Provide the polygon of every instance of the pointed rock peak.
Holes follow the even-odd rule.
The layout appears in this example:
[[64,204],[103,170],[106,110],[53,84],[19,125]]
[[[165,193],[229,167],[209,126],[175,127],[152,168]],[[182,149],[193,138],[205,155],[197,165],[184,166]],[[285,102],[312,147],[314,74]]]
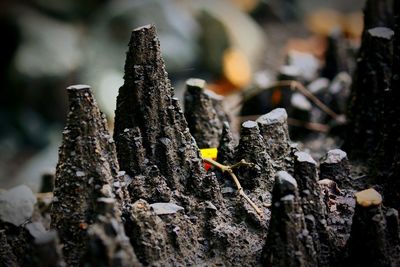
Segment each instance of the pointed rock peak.
[[234,154],[236,146],[235,140],[234,139],[228,122],[224,121],[220,140],[219,144],[218,151],[217,161],[222,163],[225,164],[231,163],[234,159]]
[[[181,189],[193,181],[198,181],[204,175],[204,171],[196,144],[187,130],[188,126],[178,102],[173,96],[173,89],[168,78],[160,50],[160,45],[154,25],[148,25],[133,30],[126,58],[124,84],[119,90],[115,115],[114,137],[117,150],[118,159],[122,167],[129,169],[129,173],[139,174],[146,171],[137,168],[142,166],[145,159],[151,165],[157,165],[162,175],[166,177],[169,186],[175,186]],[[127,144],[135,145],[135,137],[140,132],[141,137],[139,147],[143,147],[136,156],[136,151],[130,152],[127,148]],[[130,134],[126,134],[125,129],[139,129],[138,133]],[[190,179],[192,177],[198,177],[199,179]]]
[[[129,49],[127,54],[127,58],[125,67],[125,71],[134,71],[137,66],[135,65],[154,65],[154,60],[158,61],[159,60],[163,61],[161,57],[159,40],[157,34],[156,27],[152,24],[144,26],[138,27],[132,31],[131,38],[129,44]],[[129,68],[133,67],[133,69]]]
[[[96,101],[94,97],[90,85],[74,85],[67,87],[67,91],[69,103],[69,114],[68,112],[66,127],[69,128],[73,128],[73,130],[81,131],[81,127],[97,124],[97,128],[98,127],[102,128],[102,130],[106,130],[106,124],[105,117],[99,109]],[[66,133],[64,130],[64,134],[68,134],[68,128]]]
[[190,131],[200,148],[218,147],[222,131],[222,123],[226,116],[226,115],[222,108],[221,99],[210,91],[206,89],[206,82],[201,79],[192,78],[186,81],[186,90],[184,94],[185,106],[185,117]]
[[94,201],[99,197],[109,198],[116,197],[118,205],[112,211],[119,215],[126,199],[122,196],[127,194],[124,187],[114,186],[114,184],[121,184],[117,175],[118,167],[114,144],[107,128],[107,124],[104,116],[98,107],[89,86],[83,85],[75,85],[67,88],[69,99],[69,111],[63,133],[62,145],[59,150],[59,160],[57,166],[55,178],[54,198],[52,204],[51,221],[52,227],[56,228],[64,245],[63,249],[67,263],[75,266],[82,256],[86,246],[87,226],[93,222],[95,217],[99,212],[100,205]]

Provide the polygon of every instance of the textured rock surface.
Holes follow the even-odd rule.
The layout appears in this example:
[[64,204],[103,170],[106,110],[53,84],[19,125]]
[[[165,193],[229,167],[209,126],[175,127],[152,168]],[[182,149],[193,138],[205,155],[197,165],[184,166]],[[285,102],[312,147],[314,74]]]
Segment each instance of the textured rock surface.
[[189,79],[186,83],[186,89],[184,97],[185,101],[185,116],[191,133],[195,139],[199,148],[209,148],[218,147],[222,132],[223,126],[223,122],[228,120],[228,117],[222,108],[222,97],[206,89],[206,81],[199,79]]
[[34,263],[34,253],[35,249],[34,242],[34,238],[30,235],[29,231],[22,226],[18,226],[18,227],[8,223],[4,223],[0,221],[0,263],[6,263],[11,265],[9,266],[32,266]]
[[368,160],[367,168],[370,180],[369,186],[376,185],[383,186],[384,200],[385,204],[400,209],[400,184],[398,179],[400,172],[400,156],[399,133],[400,125],[399,114],[400,110],[397,99],[399,99],[400,47],[400,2],[391,0],[377,1],[370,0],[366,4],[364,20],[365,27],[352,89],[352,96],[348,110],[349,120],[348,135],[344,147],[351,156],[351,160]]
[[336,182],[340,188],[347,188],[351,186],[350,171],[350,166],[349,161],[347,157],[347,153],[339,149],[334,149],[329,151],[328,151],[326,155],[320,160],[320,179],[328,179],[332,180]]
[[313,158],[308,154],[304,152],[296,152],[295,155],[294,172],[294,176],[298,182],[299,194],[301,198],[301,204],[305,217],[306,225],[309,232],[313,239],[315,251],[317,252],[318,266],[329,266],[331,258],[331,250],[330,233],[327,226],[327,213],[326,206],[323,201],[323,195],[318,183],[317,165]]
[[234,163],[235,157],[235,153],[236,145],[237,145],[230,129],[229,123],[226,120],[223,124],[222,132],[221,134],[221,138],[219,142],[217,161],[224,164],[230,164]]
[[[132,146],[136,138],[140,139],[144,157],[149,161],[148,165],[157,165],[161,175],[165,177],[169,188],[180,190],[187,187],[199,187],[204,172],[198,149],[194,140],[191,135],[178,100],[173,98],[173,89],[168,78],[160,51],[159,43],[154,26],[148,25],[133,30],[125,64],[124,84],[119,90],[115,120],[114,138],[115,138],[119,162],[122,168],[130,174],[136,172],[134,167],[143,164],[139,159],[126,158],[126,146]],[[131,134],[129,139],[124,135],[127,131]]]
[[[352,266],[398,266],[400,263],[398,257],[398,251],[391,255],[389,253],[399,249],[397,241],[393,245],[390,241],[394,240],[388,238],[388,228],[382,205],[382,198],[380,194],[373,189],[369,189],[356,193],[356,207],[351,230],[350,238],[347,245],[348,249],[348,264]],[[398,232],[394,234],[394,239],[398,239]],[[393,214],[394,220],[396,220],[396,214]]]
[[385,89],[390,88],[390,83],[392,76],[393,46],[394,30],[384,27],[376,27],[374,28],[366,28],[364,35],[357,62],[357,69],[353,81],[352,89],[348,114],[349,123],[348,128],[348,135],[346,139],[345,149],[353,156],[366,159],[375,151],[381,139],[381,133],[384,123],[384,118],[383,114]]
[[[236,195],[230,177],[222,174],[218,171],[206,173],[195,141],[190,132],[178,100],[173,97],[173,90],[167,77],[154,26],[146,26],[134,30],[130,41],[125,68],[125,84],[120,88],[117,105],[114,136],[116,141],[119,162],[122,169],[132,178],[128,187],[133,205],[130,213],[124,214],[126,232],[140,262],[145,265],[161,266],[166,265],[208,265],[224,263],[234,266],[248,265],[256,265],[259,260],[268,221],[268,209],[264,208],[262,215],[258,215],[244,199]],[[223,140],[225,160],[234,160],[235,152],[235,145],[227,123],[222,124],[224,114],[220,110],[214,98],[198,88],[192,79],[188,87],[196,91],[187,93],[193,101],[207,101],[206,105],[202,106],[203,112],[212,114],[221,124],[208,127],[219,127],[214,140]],[[260,205],[270,201],[257,199],[260,194],[269,194],[264,189],[250,197]],[[231,189],[224,196],[222,187]],[[199,110],[186,111],[193,112],[199,119]],[[195,123],[208,123],[205,119]],[[262,177],[268,178],[261,169]],[[160,202],[164,207],[161,211]],[[257,178],[264,183],[263,179]]]
[[138,260],[133,250],[129,240],[124,231],[124,227],[119,223],[117,219],[110,215],[102,216],[102,215],[97,218],[96,222],[88,228],[88,233],[89,239],[87,252],[83,260],[86,266],[110,266],[133,267],[137,267],[142,266]]
[[59,161],[57,166],[54,195],[52,210],[52,226],[58,231],[61,241],[64,245],[63,251],[68,265],[74,266],[78,265],[80,259],[87,246],[87,226],[94,222],[97,212],[97,199],[103,197],[116,198],[120,200],[116,207],[117,213],[121,214],[122,202],[128,200],[122,185],[124,182],[118,174],[118,164],[116,158],[114,143],[108,131],[105,118],[98,108],[89,87],[85,85],[76,85],[67,88],[69,99],[69,112],[63,134],[63,143],[59,150]]
[[3,266],[17,267],[19,264],[16,255],[13,253],[12,248],[8,243],[6,234],[4,230],[1,230],[0,233],[0,262],[1,260]]
[[285,109],[281,108],[278,108],[262,116],[257,119],[257,123],[259,124],[260,132],[264,139],[267,149],[270,154],[271,158],[278,162],[282,161],[290,152],[290,139],[288,131],[287,118],[287,114]]
[[255,166],[248,168],[244,168],[239,171],[241,182],[244,188],[249,189],[262,188],[265,192],[269,192],[272,190],[273,182],[273,169],[272,169],[270,156],[268,155],[263,137],[260,134],[259,127],[255,121],[247,121],[241,124],[241,136],[236,153],[236,160],[237,162],[243,159],[247,162],[255,164]]
[[283,171],[279,171],[276,175],[272,202],[272,216],[267,240],[264,248],[262,266],[317,266],[316,255],[313,243],[312,236],[308,234],[304,216],[300,203],[300,199],[296,180],[289,174]]

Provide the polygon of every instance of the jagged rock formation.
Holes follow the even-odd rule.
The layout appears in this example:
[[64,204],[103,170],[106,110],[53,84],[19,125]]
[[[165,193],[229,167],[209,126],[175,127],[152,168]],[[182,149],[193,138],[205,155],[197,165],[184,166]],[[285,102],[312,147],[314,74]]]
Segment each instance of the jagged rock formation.
[[[51,221],[51,226],[59,233],[42,231],[34,222],[26,222],[26,215],[15,225],[7,221],[0,221],[0,260],[11,266],[64,266],[64,259],[67,266],[342,266],[354,265],[393,266],[399,265],[400,253],[399,219],[397,210],[383,207],[380,195],[372,190],[355,193],[345,152],[333,149],[322,159],[319,170],[313,158],[290,144],[286,110],[276,109],[254,121],[245,121],[241,127],[241,136],[237,146],[225,119],[220,119],[221,125],[207,126],[206,136],[218,141],[218,161],[210,171],[205,171],[197,144],[190,132],[178,100],[173,97],[173,91],[167,76],[154,26],[150,25],[135,29],[132,34],[125,66],[125,81],[119,92],[114,135],[116,148],[107,130],[104,117],[99,110],[88,86],[73,86],[68,88],[70,107],[57,166]],[[190,111],[199,119],[198,112],[220,116],[214,103],[207,102],[201,109]],[[197,90],[192,100],[206,99]],[[398,175],[398,157],[392,170]],[[218,135],[208,135],[214,131],[213,127],[218,127]],[[61,253],[57,237],[58,233],[63,249]],[[208,123],[200,120],[199,124]]]
[[192,136],[194,137],[199,148],[211,148],[218,147],[223,129],[223,122],[229,120],[222,107],[222,97],[217,95],[213,92],[206,89],[206,81],[199,79],[189,79],[186,83],[186,89],[184,97],[185,101],[185,117]]
[[400,186],[398,176],[400,172],[399,156],[400,152],[399,139],[399,117],[400,112],[397,100],[399,96],[400,58],[400,6],[399,1],[386,0],[382,1],[371,1],[366,2],[365,17],[365,25],[364,34],[352,90],[352,98],[350,102],[348,114],[349,120],[347,140],[344,147],[353,160],[368,160],[368,167],[371,178],[368,184],[382,186],[383,190],[379,191],[383,194],[384,201],[387,205],[400,209]]
[[[120,88],[117,100],[114,135],[120,165],[128,174],[133,175],[136,169],[131,167],[142,165],[145,163],[125,156],[136,151],[127,151],[134,141],[140,138],[144,156],[149,161],[148,165],[157,165],[161,175],[165,177],[166,182],[170,188],[181,190],[188,187],[195,188],[199,187],[204,173],[198,149],[194,140],[190,133],[178,100],[173,98],[173,89],[168,78],[160,51],[159,43],[154,26],[149,25],[135,29],[132,33],[125,65],[124,85]],[[123,134],[128,132],[130,135],[129,139]]]
[[217,161],[224,164],[229,164],[227,165],[234,163],[235,157],[235,149],[237,144],[236,143],[230,128],[229,124],[226,120],[223,124],[223,126],[220,140],[219,141],[218,152],[217,157]]
[[287,113],[285,109],[281,108],[278,108],[262,116],[257,119],[257,123],[259,124],[260,132],[264,139],[268,153],[269,152],[272,159],[283,168],[281,164],[285,162],[286,158],[290,152],[290,139],[288,130],[287,119]]
[[321,159],[320,164],[320,179],[328,179],[332,180],[341,188],[347,188],[351,187],[351,181],[349,181],[350,173],[350,167],[349,162],[347,157],[347,153],[339,149],[334,149],[329,151],[328,151],[326,155]]
[[129,239],[125,234],[124,226],[120,222],[119,218],[115,213],[115,199],[111,198],[100,198],[97,200],[98,210],[98,215],[96,218],[95,223],[88,228],[88,238],[89,236],[88,246],[86,253],[82,261],[84,266],[113,266],[136,267],[142,266],[136,256],[130,243]]
[[[129,214],[124,215],[126,231],[141,263],[145,265],[186,265],[213,264],[227,262],[232,265],[255,264],[260,255],[266,224],[264,215],[257,215],[249,204],[236,194],[228,178],[217,172],[218,176],[224,179],[219,182],[215,173],[205,173],[198,147],[191,134],[177,99],[173,99],[173,90],[167,77],[154,26],[150,25],[136,29],[132,33],[125,68],[125,83],[120,89],[117,104],[114,135],[116,142],[118,158],[121,168],[133,179],[128,186],[133,206]],[[206,146],[225,146],[227,153],[218,154],[231,161],[235,154],[233,140],[230,135],[229,127],[217,101],[204,92],[199,80],[189,80],[188,84],[186,117],[193,118],[190,123],[203,125],[205,137],[218,141]],[[177,205],[183,210],[157,214],[155,206]],[[200,119],[199,113],[212,114],[216,122],[205,126],[210,118]],[[260,178],[248,177],[255,180]]]
[[272,216],[267,239],[264,249],[262,262],[263,266],[291,266],[317,266],[316,255],[315,249],[313,243],[312,236],[308,234],[304,216],[300,203],[300,198],[298,192],[297,182],[291,175],[284,171],[279,171],[276,175],[273,193]]
[[115,207],[117,216],[120,216],[125,201],[130,202],[125,190],[123,177],[118,175],[118,164],[116,158],[114,143],[106,127],[105,117],[98,108],[89,87],[85,85],[76,85],[67,88],[69,99],[69,112],[63,134],[63,142],[59,152],[59,161],[57,167],[52,212],[52,227],[58,231],[61,241],[64,245],[63,250],[67,264],[71,266],[78,266],[83,254],[87,247],[88,238],[87,231],[88,226],[95,222],[98,211],[97,198],[117,198],[119,203]]
[[383,118],[382,114],[384,107],[384,93],[386,89],[390,87],[390,80],[392,76],[393,44],[393,39],[394,33],[392,29],[381,27],[375,27],[367,30],[363,39],[362,46],[360,49],[356,73],[353,81],[353,85],[350,102],[351,102],[348,112],[349,125],[348,126],[349,131],[346,141],[347,143],[345,147],[351,155],[366,159],[370,154],[374,152],[380,141],[380,130],[383,126]]
[[353,79],[352,90],[347,115],[349,121],[348,128],[348,135],[346,139],[345,148],[353,158],[370,159],[377,152],[376,148],[380,143],[382,133],[383,134],[385,107],[387,104],[387,96],[391,90],[392,68],[392,64],[395,57],[393,44],[395,36],[394,30],[394,13],[398,12],[395,7],[397,1],[387,0],[380,1],[372,0],[367,0],[364,11],[364,28],[362,42],[359,52],[356,69]]
[[260,134],[260,131],[258,125],[255,121],[247,121],[241,124],[240,140],[236,152],[236,161],[238,162],[243,159],[255,165],[250,168],[244,168],[239,171],[239,175],[243,188],[252,190],[259,188],[265,192],[269,192],[272,190],[273,182],[272,178],[274,173],[271,162],[271,159],[267,152],[266,145],[263,138]]
[[299,194],[301,198],[301,204],[305,217],[307,229],[312,237],[314,242],[314,247],[317,257],[318,266],[329,266],[331,258],[331,248],[329,232],[327,226],[327,211],[325,203],[323,201],[321,189],[318,184],[317,164],[311,156],[304,152],[296,152],[295,155],[294,172],[294,176],[298,182]]
[[394,222],[392,226],[388,227],[387,222],[382,205],[382,196],[372,188],[356,193],[356,207],[351,230],[350,238],[348,242],[348,257],[347,262],[348,266],[395,266],[399,266],[399,233],[397,228],[394,233],[389,231],[392,229],[396,229],[398,225],[398,213],[390,210],[388,217]]

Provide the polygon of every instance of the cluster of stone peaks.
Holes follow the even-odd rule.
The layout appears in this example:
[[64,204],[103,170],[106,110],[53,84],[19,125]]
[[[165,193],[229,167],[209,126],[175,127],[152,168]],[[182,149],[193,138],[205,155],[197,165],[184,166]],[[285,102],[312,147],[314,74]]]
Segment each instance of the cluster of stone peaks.
[[[165,69],[155,28],[151,25],[135,29],[132,33],[125,65],[124,85],[119,89],[113,139],[109,133],[104,115],[100,112],[89,86],[79,85],[67,88],[70,106],[59,154],[51,213],[51,231],[35,235],[25,226],[1,222],[5,230],[0,232],[0,260],[7,259],[9,266],[281,266],[342,266],[347,263],[356,266],[399,266],[399,227],[397,210],[383,208],[381,195],[372,189],[356,193],[349,185],[351,181],[346,153],[338,149],[329,151],[319,164],[307,153],[298,151],[290,142],[285,109],[276,109],[255,120],[242,123],[238,142],[234,139],[229,127],[229,118],[223,110],[220,97],[208,92],[204,80],[188,79],[184,113],[176,99]],[[231,177],[217,168],[205,171],[198,147],[219,147],[217,161],[225,165],[232,165],[242,160],[252,164],[234,169],[246,194],[261,210],[261,215],[239,194]],[[16,239],[26,241],[23,247]]]

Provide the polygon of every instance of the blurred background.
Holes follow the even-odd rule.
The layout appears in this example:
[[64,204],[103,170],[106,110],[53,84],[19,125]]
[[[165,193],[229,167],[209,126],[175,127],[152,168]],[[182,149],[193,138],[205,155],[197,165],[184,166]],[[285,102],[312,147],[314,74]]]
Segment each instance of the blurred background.
[[167,70],[178,97],[182,96],[186,79],[193,77],[206,79],[209,89],[225,96],[225,106],[230,114],[240,119],[259,115],[279,106],[288,108],[294,129],[293,138],[301,139],[311,134],[328,132],[325,127],[332,126],[326,116],[301,94],[286,95],[284,90],[276,91],[266,90],[278,80],[294,80],[302,82],[316,96],[338,114],[344,113],[356,53],[359,45],[363,24],[362,8],[365,1],[331,0],[137,0],[64,0],[60,1],[30,0],[22,1],[2,0],[0,4],[0,31],[2,36],[0,54],[0,188],[7,188],[24,183],[37,192],[40,188],[41,176],[54,173],[67,107],[65,88],[72,84],[82,83],[91,85],[101,109],[106,114],[112,128],[116,97],[123,82],[123,70],[127,46],[132,28],[151,23],[156,25]]

